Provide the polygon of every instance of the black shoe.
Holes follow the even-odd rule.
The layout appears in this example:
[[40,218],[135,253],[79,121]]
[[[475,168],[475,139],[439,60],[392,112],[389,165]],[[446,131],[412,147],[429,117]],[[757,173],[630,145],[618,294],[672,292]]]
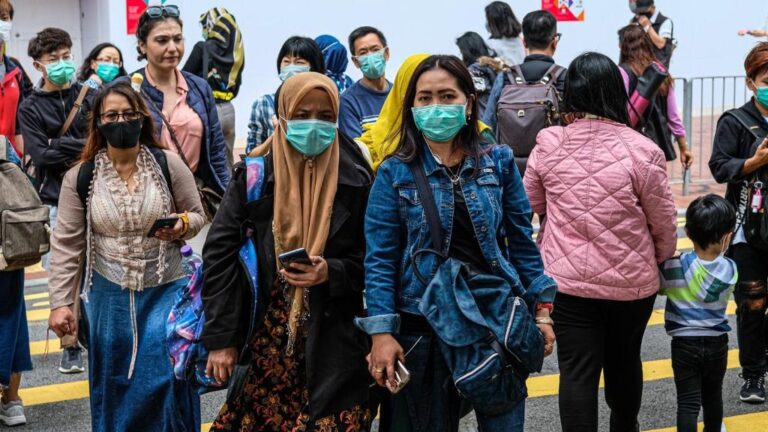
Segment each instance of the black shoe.
[[82,357],[82,349],[78,346],[73,347],[68,347],[63,350],[59,368],[58,369],[60,373],[67,374],[75,374],[84,372],[84,369]]
[[765,380],[764,376],[746,378],[740,375],[745,380],[740,392],[740,400],[744,402],[757,404],[765,402],[766,393],[765,392]]

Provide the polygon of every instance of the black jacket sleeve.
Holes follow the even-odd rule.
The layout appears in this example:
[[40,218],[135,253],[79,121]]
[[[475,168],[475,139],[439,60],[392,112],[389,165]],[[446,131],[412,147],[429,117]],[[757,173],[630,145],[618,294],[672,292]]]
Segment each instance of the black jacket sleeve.
[[238,255],[243,239],[243,227],[248,217],[246,205],[246,187],[245,168],[241,162],[234,167],[234,176],[225,193],[223,199],[210,228],[203,250],[204,271],[202,296],[206,321],[201,338],[203,344],[209,351],[231,347],[241,347],[243,338],[241,323],[243,319],[244,304],[248,301],[246,292],[248,286],[241,270]]
[[709,166],[713,176],[718,183],[728,183],[737,182],[743,179],[742,170],[745,162],[747,158],[751,157],[750,150],[746,147],[750,146],[754,138],[751,133],[745,130],[738,121],[733,116],[725,114],[719,119],[713,142],[713,149],[709,162]]
[[182,70],[191,73],[200,77],[204,79],[207,79],[203,70],[203,56],[204,42],[200,41],[195,44],[191,53],[189,57]]
[[46,130],[45,120],[28,103],[20,108],[19,121],[24,141],[24,147],[38,168],[48,168],[62,171],[66,170],[70,163],[78,158],[86,140],[66,137],[49,139]]

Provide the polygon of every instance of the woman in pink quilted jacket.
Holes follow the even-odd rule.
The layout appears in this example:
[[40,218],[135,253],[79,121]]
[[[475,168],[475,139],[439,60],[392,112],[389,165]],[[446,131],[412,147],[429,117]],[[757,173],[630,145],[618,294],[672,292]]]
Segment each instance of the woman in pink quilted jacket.
[[560,371],[559,406],[563,431],[596,431],[598,427],[597,402],[600,373],[604,371],[606,401],[611,409],[610,430],[614,432],[635,431],[642,394],[641,342],[659,287],[658,264],[673,256],[676,248],[676,210],[668,183],[664,153],[652,141],[628,127],[627,97],[618,67],[605,55],[586,52],[575,59],[568,69],[564,98],[565,117],[572,122],[567,126],[546,128],[538,135],[537,144],[528,161],[524,182],[533,210],[544,220],[538,239],[547,273],[556,279],[559,287],[553,314]]

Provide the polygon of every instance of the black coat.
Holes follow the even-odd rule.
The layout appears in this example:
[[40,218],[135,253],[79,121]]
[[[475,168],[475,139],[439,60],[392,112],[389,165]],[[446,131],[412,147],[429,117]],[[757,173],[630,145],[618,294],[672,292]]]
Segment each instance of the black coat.
[[[309,289],[310,316],[305,324],[309,330],[305,350],[311,418],[318,418],[367,402],[370,381],[365,360],[369,346],[367,337],[353,325],[353,319],[363,313],[364,270],[363,261],[365,252],[364,217],[372,175],[356,144],[341,136],[338,188],[333,205],[329,236],[324,254],[329,270],[329,282]],[[246,338],[250,314],[251,295],[244,273],[236,256],[246,230],[254,230],[253,237],[259,259],[259,308],[255,325],[262,325],[277,271],[272,230],[274,181],[271,155],[265,157],[265,183],[261,199],[247,204],[245,170],[242,162],[235,165],[233,177],[210,229],[203,252],[205,267],[203,298],[206,322],[201,340],[208,350],[236,347],[242,351],[250,342]],[[248,362],[250,353],[246,349],[240,363]]]
[[[733,116],[729,114],[724,114],[719,119],[714,137],[713,150],[709,162],[709,166],[713,176],[718,183],[727,183],[726,199],[738,209],[738,203],[744,178],[742,172],[745,161],[754,155],[756,150],[754,144],[756,140],[755,136],[749,131]],[[756,131],[758,135],[765,135],[768,131],[768,124],[757,109],[754,100],[748,102],[739,109],[749,115],[764,131]]]

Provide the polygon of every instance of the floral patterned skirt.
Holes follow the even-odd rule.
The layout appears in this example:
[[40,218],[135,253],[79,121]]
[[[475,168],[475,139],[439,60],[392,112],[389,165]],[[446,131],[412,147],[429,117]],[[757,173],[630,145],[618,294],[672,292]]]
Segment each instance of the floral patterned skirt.
[[224,404],[212,426],[210,431],[297,432],[313,431],[324,432],[342,431],[349,432],[366,431],[370,429],[371,417],[370,410],[360,405],[316,420],[310,424],[309,407],[309,396],[306,379],[305,352],[306,334],[298,334],[293,355],[286,356],[288,317],[290,306],[277,282],[270,295],[272,300],[264,320],[251,342],[253,359],[241,393],[230,403]]

